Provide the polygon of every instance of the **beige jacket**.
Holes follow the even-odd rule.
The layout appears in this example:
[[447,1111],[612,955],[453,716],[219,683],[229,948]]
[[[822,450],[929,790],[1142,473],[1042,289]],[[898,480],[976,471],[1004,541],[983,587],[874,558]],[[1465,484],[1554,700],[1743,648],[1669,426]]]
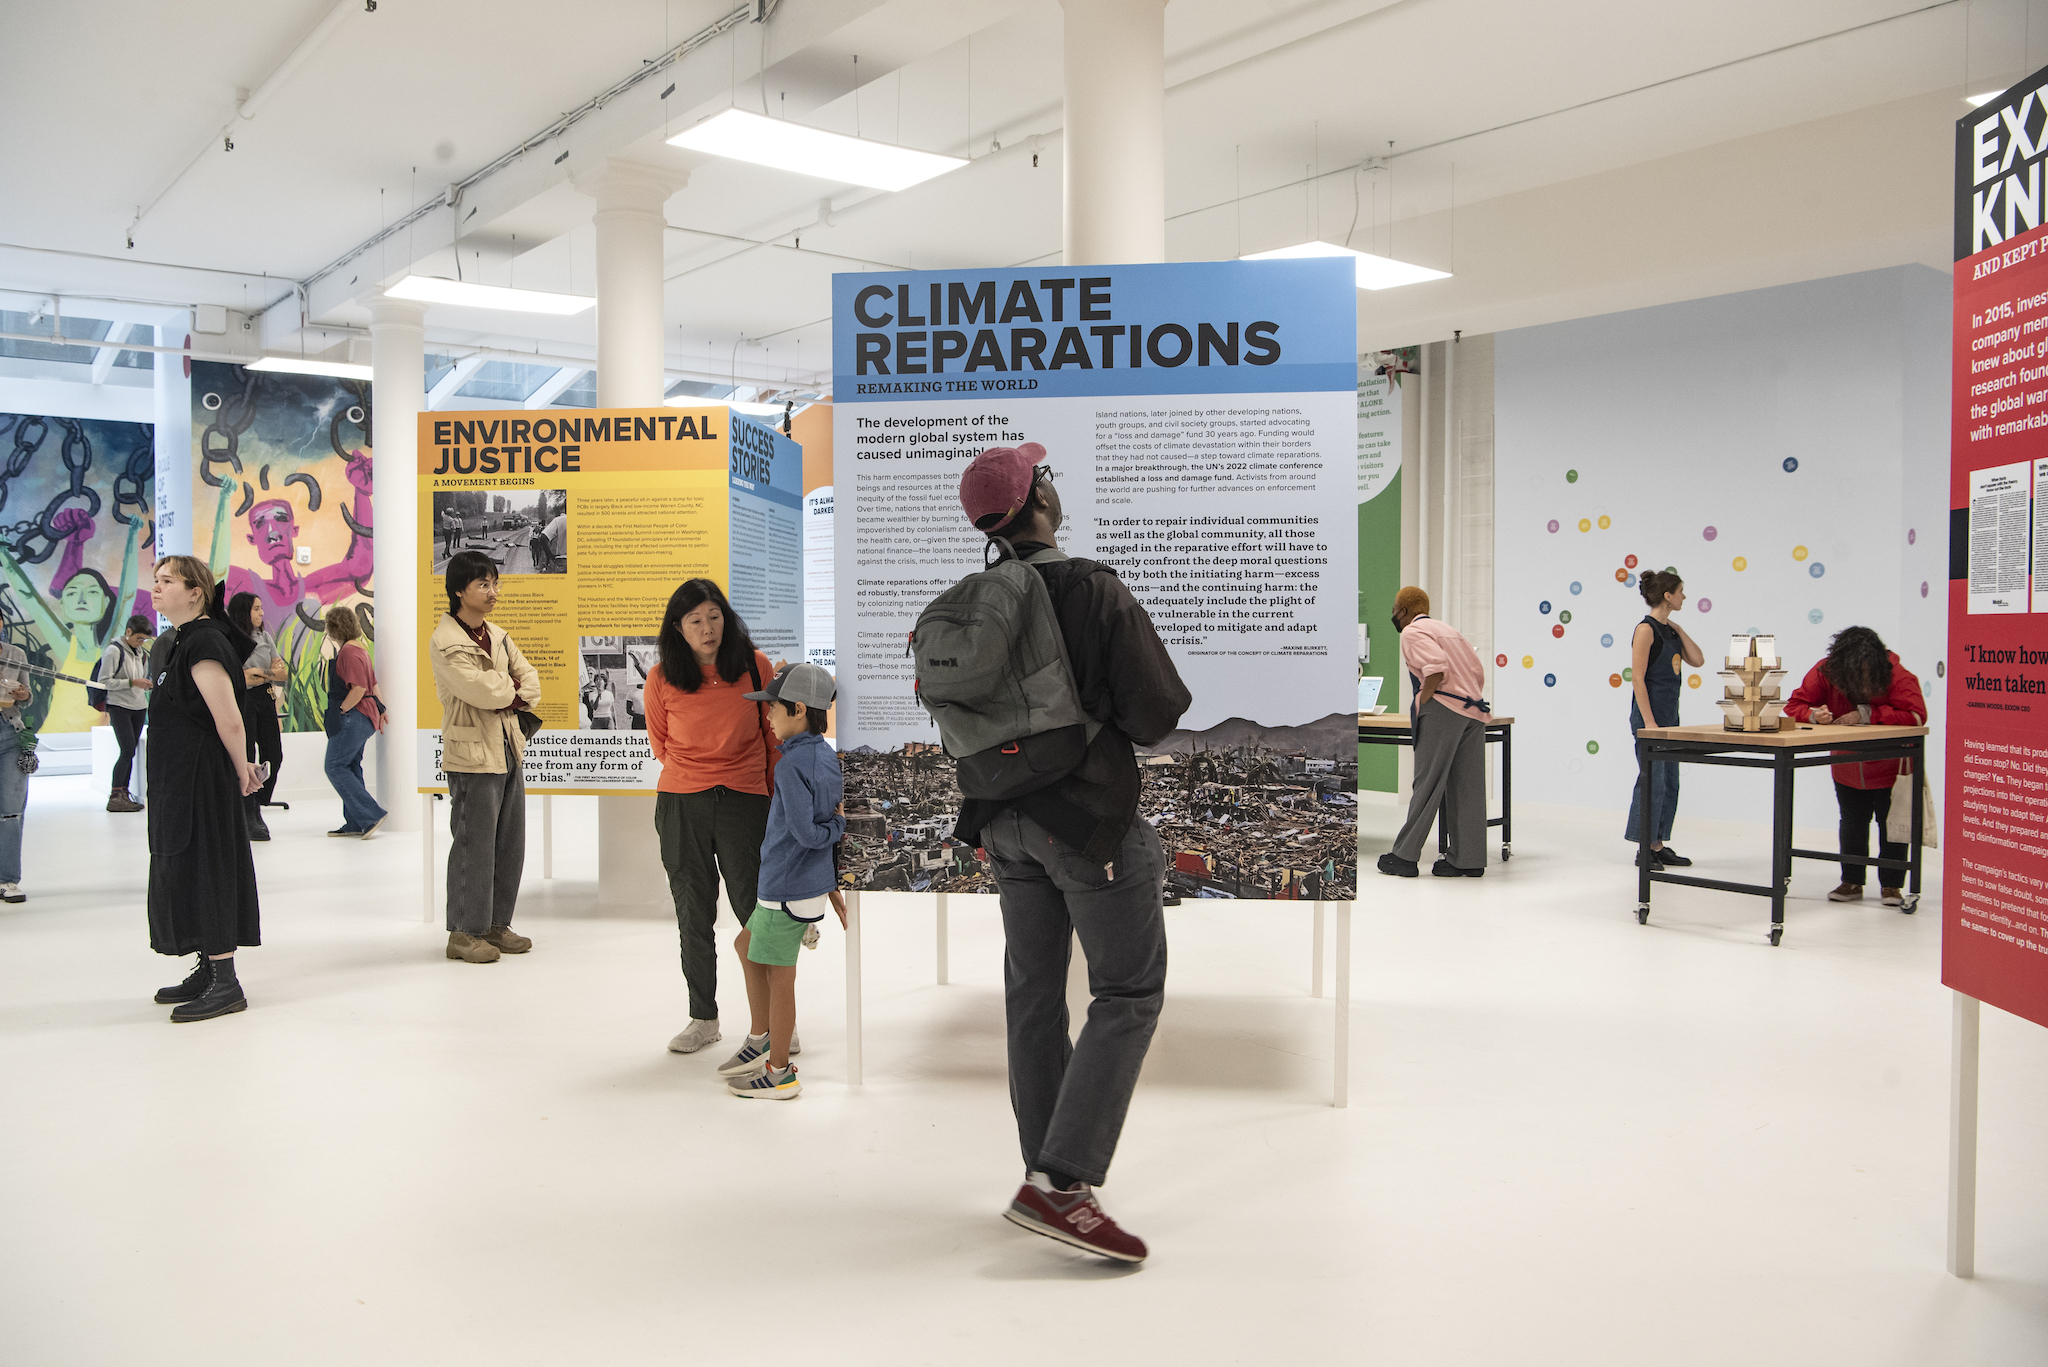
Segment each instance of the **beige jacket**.
[[443,772],[505,774],[505,742],[509,739],[514,755],[523,755],[524,735],[510,709],[515,699],[522,699],[533,709],[542,701],[539,675],[504,631],[492,623],[485,623],[493,647],[487,657],[452,615],[443,614],[430,638],[428,649],[437,693],[442,708]]

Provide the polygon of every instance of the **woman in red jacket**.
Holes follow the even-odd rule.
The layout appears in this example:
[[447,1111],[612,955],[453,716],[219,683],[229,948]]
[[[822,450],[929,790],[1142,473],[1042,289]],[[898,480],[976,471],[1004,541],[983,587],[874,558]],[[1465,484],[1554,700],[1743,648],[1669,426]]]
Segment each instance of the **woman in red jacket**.
[[[1783,708],[1786,715],[1819,725],[1925,725],[1928,712],[1919,682],[1870,628],[1853,625],[1833,637],[1828,657],[1813,667]],[[1891,789],[1900,769],[1899,760],[1835,764],[1832,769],[1840,814],[1840,849],[1843,856],[1868,857],[1869,826],[1874,817],[1879,828],[1881,859],[1904,861],[1907,857],[1906,845],[1883,839],[1884,825],[1891,806]],[[1863,896],[1867,866],[1842,864],[1842,884],[1827,895],[1832,902],[1856,901]],[[1881,870],[1882,905],[1901,906],[1900,869]]]

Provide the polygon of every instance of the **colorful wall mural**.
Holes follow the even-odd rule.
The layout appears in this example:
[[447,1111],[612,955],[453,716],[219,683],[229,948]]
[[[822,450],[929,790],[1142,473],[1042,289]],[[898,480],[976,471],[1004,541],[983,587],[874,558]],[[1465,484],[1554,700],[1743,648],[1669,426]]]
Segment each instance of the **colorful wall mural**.
[[253,593],[288,665],[288,676],[278,690],[284,731],[321,730],[325,696],[322,616],[327,606],[341,602],[355,608],[374,653],[371,409],[370,385],[364,381],[252,371],[238,365],[194,362],[191,376],[194,467],[193,544],[225,579],[228,594]]
[[[25,651],[33,667],[87,679],[105,644],[121,633],[132,611],[154,615],[145,583],[154,540],[153,512],[154,441],[151,424],[0,413],[0,637]],[[30,732],[87,732],[99,720],[81,685],[37,673],[31,675],[32,696],[22,713]]]

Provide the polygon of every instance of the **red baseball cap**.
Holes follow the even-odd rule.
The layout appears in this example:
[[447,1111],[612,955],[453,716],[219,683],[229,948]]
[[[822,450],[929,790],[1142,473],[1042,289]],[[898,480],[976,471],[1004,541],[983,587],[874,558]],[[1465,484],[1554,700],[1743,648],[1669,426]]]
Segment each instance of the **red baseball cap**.
[[1031,494],[1034,467],[1042,462],[1047,453],[1041,444],[1028,442],[1018,447],[998,447],[985,450],[964,470],[958,491],[963,510],[977,529],[987,532],[1005,525],[1023,509]]

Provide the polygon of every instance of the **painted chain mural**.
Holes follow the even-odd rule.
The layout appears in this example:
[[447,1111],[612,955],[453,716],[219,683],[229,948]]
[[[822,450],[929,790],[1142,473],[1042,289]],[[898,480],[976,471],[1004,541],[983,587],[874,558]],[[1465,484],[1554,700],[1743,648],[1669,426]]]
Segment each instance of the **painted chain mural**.
[[238,365],[196,362],[192,366],[194,468],[201,483],[194,490],[193,546],[206,548],[211,566],[224,577],[228,596],[251,592],[289,670],[280,687],[281,726],[287,731],[320,731],[325,696],[322,616],[327,606],[344,603],[355,609],[374,652],[371,401],[368,382],[248,370]]
[[88,732],[98,719],[83,686],[106,643],[120,633],[130,612],[153,613],[144,580],[154,544],[153,429],[150,424],[50,417],[0,413],[0,637],[28,654],[32,695],[22,713],[28,732]]

